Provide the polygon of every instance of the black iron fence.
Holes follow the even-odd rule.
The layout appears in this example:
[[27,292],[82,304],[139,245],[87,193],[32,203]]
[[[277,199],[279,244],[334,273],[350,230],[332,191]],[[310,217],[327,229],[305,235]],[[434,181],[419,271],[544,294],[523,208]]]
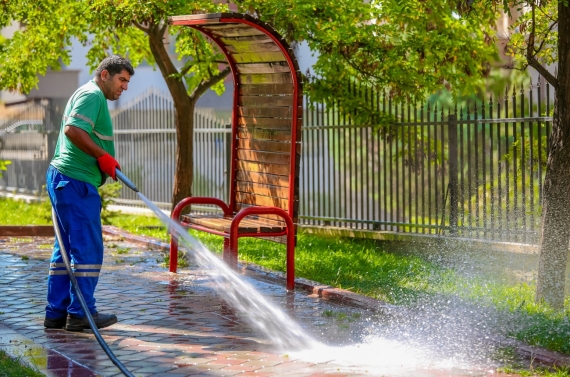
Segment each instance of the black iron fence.
[[[321,104],[305,104],[300,185],[300,222],[304,224],[384,231],[453,235],[499,240],[536,242],[540,223],[542,187],[552,116],[552,88],[540,81],[529,87],[508,89],[504,95],[469,100],[462,103],[446,104],[442,99],[432,99],[425,104],[393,103],[388,96],[368,93],[364,98],[369,106],[383,111],[396,121],[379,124],[354,124],[353,117],[342,114],[333,106],[328,108]],[[169,208],[174,172],[174,153],[176,144],[173,105],[169,95],[150,90],[147,94],[114,114],[117,156],[125,172],[150,199]],[[0,150],[0,158],[12,159],[13,164],[0,180],[0,187],[40,189],[53,148],[63,103],[38,103],[21,106],[20,116],[0,122],[0,136],[4,141]],[[195,113],[194,178],[194,194],[226,199],[228,191],[229,135],[227,127],[229,117],[221,117],[210,110],[201,109]],[[33,114],[44,122],[44,128],[34,131],[17,122],[34,118]],[[39,149],[17,144],[35,139],[29,135],[33,132],[42,134]],[[128,190],[122,190],[122,203],[137,204],[137,198]]]

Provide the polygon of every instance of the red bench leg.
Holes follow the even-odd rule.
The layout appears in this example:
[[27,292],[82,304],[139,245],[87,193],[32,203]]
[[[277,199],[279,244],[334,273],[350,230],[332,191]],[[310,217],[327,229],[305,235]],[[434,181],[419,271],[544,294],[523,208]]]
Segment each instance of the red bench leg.
[[176,273],[177,271],[178,255],[178,243],[176,237],[173,235],[171,235],[170,252],[169,267],[169,271],[172,272]]
[[294,228],[287,226],[287,244],[286,267],[286,287],[287,291],[294,291],[295,287],[295,260],[294,256],[295,248],[295,235]]
[[[237,269],[238,253],[238,236],[232,237],[230,234],[230,237],[224,240],[224,253],[223,258],[226,263],[233,269]],[[226,240],[227,242],[227,253],[226,250]]]

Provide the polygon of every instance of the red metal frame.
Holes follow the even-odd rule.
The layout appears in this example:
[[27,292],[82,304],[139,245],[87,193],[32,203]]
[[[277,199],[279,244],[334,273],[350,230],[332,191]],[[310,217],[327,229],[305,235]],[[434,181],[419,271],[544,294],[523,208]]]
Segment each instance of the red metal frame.
[[[224,216],[232,216],[235,208],[235,175],[237,152],[236,136],[238,124],[239,84],[238,73],[235,61],[218,38],[200,27],[208,24],[219,23],[242,23],[255,28],[271,38],[280,49],[289,64],[293,81],[293,111],[291,133],[291,151],[289,185],[289,198],[288,211],[275,207],[250,207],[240,210],[234,217],[231,224],[229,233],[222,232],[191,224],[182,224],[188,227],[224,237],[224,260],[232,267],[237,268],[238,244],[239,237],[254,237],[287,236],[287,259],[286,286],[287,290],[294,290],[294,264],[295,230],[292,217],[294,213],[295,199],[295,188],[296,156],[297,128],[299,100],[299,81],[296,70],[296,65],[282,42],[268,30],[254,22],[241,18],[221,17],[217,23],[211,19],[185,20],[173,21],[171,25],[188,26],[194,28],[210,38],[220,49],[224,54],[230,66],[234,82],[234,91],[232,121],[232,146],[230,194],[230,201],[229,206],[221,200],[215,198],[195,197],[186,198],[176,205],[171,217],[179,223],[182,210],[190,204],[213,204],[218,206],[223,210]],[[270,233],[238,233],[239,225],[242,219],[251,215],[266,215],[268,214],[277,215],[283,218],[286,224],[286,231]],[[176,272],[178,259],[178,244],[176,238],[171,236],[170,264],[169,268],[170,272]]]

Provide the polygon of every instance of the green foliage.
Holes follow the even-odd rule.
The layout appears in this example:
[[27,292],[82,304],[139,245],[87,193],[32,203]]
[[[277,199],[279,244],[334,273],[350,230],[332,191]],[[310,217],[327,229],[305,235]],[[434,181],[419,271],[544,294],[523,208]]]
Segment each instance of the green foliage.
[[[2,88],[26,93],[36,86],[38,81],[37,74],[44,75],[48,68],[59,70],[62,64],[69,64],[71,55],[69,48],[75,37],[85,46],[90,46],[87,56],[89,66],[93,71],[101,60],[111,52],[123,55],[130,59],[135,67],[145,61],[153,67],[156,63],[149,41],[149,33],[164,29],[169,16],[191,14],[197,11],[219,12],[227,9],[227,5],[216,5],[206,0],[178,1],[120,1],[116,0],[70,1],[41,0],[32,3],[24,0],[13,0],[0,4],[0,27],[8,25],[13,21],[25,24],[25,28],[18,30],[13,37],[0,45],[0,59],[3,63],[0,67],[0,84]],[[192,93],[198,84],[219,73],[218,66],[219,55],[202,35],[196,33],[189,39],[186,27],[176,40],[176,51],[178,59],[193,65],[192,69],[182,71],[175,79],[185,80],[188,85],[188,92]],[[176,35],[181,28],[173,27],[168,29],[169,34]],[[223,89],[223,85],[219,85],[214,89],[220,93]]]
[[4,351],[0,350],[0,371],[2,371],[2,374],[7,376],[14,377],[42,377],[43,374],[29,367],[24,365],[19,359],[12,358]]
[[474,2],[459,9],[456,2],[433,0],[426,2],[414,0],[365,1],[353,0],[317,0],[309,2],[297,0],[272,1],[262,0],[243,0],[239,2],[242,10],[253,12],[263,20],[269,22],[291,42],[306,41],[311,49],[320,53],[313,68],[314,74],[310,75],[307,88],[312,98],[336,105],[347,113],[354,110],[360,118],[375,119],[379,112],[367,108],[361,92],[347,86],[349,80],[355,79],[363,86],[375,89],[388,89],[392,97],[419,100],[446,87],[451,89],[457,95],[470,95],[481,90],[498,56],[494,42],[495,33],[494,27],[497,16],[496,9],[483,2]]
[[101,216],[102,224],[107,225],[111,224],[111,219],[118,214],[116,213],[118,212],[109,210],[109,205],[113,204],[113,199],[118,197],[120,191],[122,187],[122,184],[118,182],[113,182],[115,183],[106,184],[100,187],[99,187],[98,191],[101,197],[101,201],[102,207]]
[[0,179],[2,176],[2,171],[6,171],[7,169],[7,165],[11,164],[11,161],[5,160],[0,160]]

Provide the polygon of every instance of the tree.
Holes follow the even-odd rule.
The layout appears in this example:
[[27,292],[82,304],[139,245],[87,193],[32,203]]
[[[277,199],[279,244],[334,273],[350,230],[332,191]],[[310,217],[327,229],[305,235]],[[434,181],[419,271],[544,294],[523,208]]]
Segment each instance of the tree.
[[[555,308],[564,308],[566,269],[570,236],[570,206],[568,188],[570,184],[570,32],[570,7],[567,1],[552,0],[544,2],[533,1],[515,4],[519,7],[526,6],[530,8],[513,26],[522,32],[513,34],[510,46],[510,52],[515,58],[515,63],[518,68],[525,68],[529,66],[537,70],[556,90],[552,130],[550,137],[545,179],[544,184],[540,254],[536,298],[537,302],[545,301]],[[558,76],[556,76],[547,70],[546,66],[557,62]]]
[[[352,78],[371,88],[389,91],[393,97],[421,100],[445,86],[457,97],[465,94],[472,95],[482,90],[499,75],[494,31],[499,9],[509,10],[509,6],[519,9],[526,5],[532,8],[512,27],[519,29],[512,37],[508,52],[515,58],[516,68],[534,67],[556,90],[555,111],[544,185],[540,259],[536,299],[557,308],[564,306],[565,275],[570,237],[570,212],[568,188],[570,184],[570,44],[570,8],[567,0],[500,2],[496,1],[394,0],[365,2],[358,0],[316,0],[309,2],[294,0],[271,1],[259,0],[241,0],[240,4],[243,8],[276,26],[290,41],[304,41],[320,55],[307,85],[308,93],[315,99],[338,105],[346,113],[359,116],[361,121],[382,121],[383,114],[374,109],[365,108],[358,93],[351,92],[344,84],[347,78]],[[558,77],[551,74],[544,66],[558,61]]]
[[[0,28],[14,21],[20,22],[24,27],[11,38],[0,45],[0,88],[26,93],[38,84],[37,74],[46,74],[47,69],[57,70],[70,62],[70,52],[68,48],[75,37],[85,45],[92,45],[87,56],[90,67],[94,70],[99,62],[110,53],[115,53],[128,57],[135,67],[144,61],[159,68],[172,96],[176,112],[175,119],[177,133],[176,167],[172,200],[173,206],[184,197],[191,196],[193,173],[193,114],[197,99],[210,88],[221,94],[224,90],[223,79],[230,71],[229,66],[222,70],[218,69],[220,63],[225,63],[223,56],[199,33],[190,28],[168,27],[167,16],[189,14],[199,11],[219,12],[227,10],[226,5],[217,5],[208,0],[142,1],[130,1],[108,0],[79,1],[41,0],[33,2],[21,0],[5,0],[0,3]],[[178,70],[167,48],[169,35],[176,36],[175,52],[184,65]]]

